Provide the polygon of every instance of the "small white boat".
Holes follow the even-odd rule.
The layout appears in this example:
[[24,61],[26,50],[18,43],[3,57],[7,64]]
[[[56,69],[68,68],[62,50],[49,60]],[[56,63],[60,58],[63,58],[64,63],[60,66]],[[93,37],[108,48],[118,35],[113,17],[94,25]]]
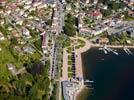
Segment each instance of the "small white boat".
[[104,48],[100,48],[98,49],[104,51],[105,54],[108,54],[107,50]]
[[119,55],[117,52],[113,51],[114,54]]
[[95,82],[92,80],[88,82],[93,83]]
[[129,55],[129,54],[133,55],[133,53],[126,47],[123,48],[125,52]]
[[124,50],[129,56],[129,52],[125,49]]
[[94,81],[93,80],[89,81],[91,80],[85,80],[85,83],[93,83]]
[[108,52],[114,51],[110,48],[107,48]]
[[104,49],[104,53],[107,54],[109,53]]
[[99,48],[99,50],[104,50],[104,48]]
[[133,54],[129,49],[127,50],[129,54],[133,55]]

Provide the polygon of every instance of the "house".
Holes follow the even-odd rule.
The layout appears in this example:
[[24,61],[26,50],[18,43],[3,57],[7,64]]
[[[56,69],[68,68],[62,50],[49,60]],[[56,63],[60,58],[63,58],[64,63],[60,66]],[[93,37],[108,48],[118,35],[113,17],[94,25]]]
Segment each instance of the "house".
[[13,75],[15,76],[21,73],[24,73],[25,71],[25,67],[19,69],[15,68],[17,67],[12,64],[7,64],[7,68],[12,74]]
[[16,32],[18,31],[14,30],[13,30],[11,33],[13,37],[17,38],[21,36]]
[[13,29],[10,25],[8,28],[9,31],[12,31]]
[[47,7],[47,3],[46,5],[45,3],[40,5],[36,8],[39,9]]
[[6,12],[8,15],[11,14],[11,10],[9,9],[10,10],[6,10]]
[[94,0],[94,2],[92,3],[97,4],[98,2],[98,0]]
[[81,3],[85,4],[90,3],[90,0],[80,0]]
[[28,38],[31,38],[30,31],[26,28],[23,27],[22,30],[22,34]]
[[16,21],[16,24],[21,25],[23,24],[23,20],[19,19],[21,20]]
[[25,5],[24,8],[24,10],[28,10],[31,6],[32,5]]
[[126,0],[130,3],[134,3],[134,0]]
[[35,51],[36,50],[29,46],[25,46],[21,49],[23,49],[24,53],[28,53],[33,54]]
[[4,36],[0,31],[0,38],[1,42],[3,40],[5,40]]
[[35,11],[37,9],[34,7],[30,7],[29,9],[30,13],[31,11]]
[[3,6],[6,4],[7,0],[0,0],[0,5]]
[[33,0],[33,7],[36,7],[42,4],[43,3],[39,0]]
[[132,31],[131,29],[130,37],[133,38],[134,38],[134,28]]
[[42,34],[41,32],[42,38],[42,48],[45,48],[46,46],[46,33],[44,31]]
[[71,9],[71,5],[69,3],[66,7],[66,10],[70,11]]
[[47,0],[47,5],[52,7],[55,8],[56,7],[56,3],[55,0]]
[[2,26],[5,22],[4,19],[0,19],[0,23]]
[[41,32],[42,38],[42,45],[43,53],[47,53],[47,35],[45,31],[42,33]]
[[32,0],[29,0],[24,3],[27,5],[28,5],[32,4]]
[[91,32],[91,29],[87,27],[82,27],[84,28],[80,28],[79,31],[81,34],[86,35],[84,34],[89,34],[90,36]]
[[89,16],[94,19],[101,19],[102,17],[102,12],[101,14],[100,9],[96,9],[98,10],[93,10],[90,12],[89,12],[88,16]]
[[0,14],[3,14],[4,13],[2,9],[0,9]]
[[24,10],[20,10],[19,14],[21,17],[24,13]]
[[12,64],[7,64],[7,67],[10,72],[14,75],[18,74],[17,73],[17,70],[15,66]]

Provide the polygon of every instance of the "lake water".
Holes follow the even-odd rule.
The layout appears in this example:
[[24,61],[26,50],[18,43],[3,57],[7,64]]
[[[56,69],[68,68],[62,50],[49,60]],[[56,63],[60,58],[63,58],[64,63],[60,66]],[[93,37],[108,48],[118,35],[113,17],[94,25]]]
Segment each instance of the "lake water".
[[[91,90],[88,90],[89,93],[88,94],[86,89],[86,93],[83,92],[81,96],[80,95],[79,100],[134,100],[134,55],[127,55],[123,50],[119,49],[117,50],[119,54],[118,56],[112,53],[106,54],[105,55],[103,51],[98,50],[98,48],[91,48],[91,49],[82,55],[83,62],[83,66],[84,78],[89,80],[93,80],[94,82],[92,85],[93,89],[91,94]],[[134,50],[132,50],[133,52],[134,54]]]

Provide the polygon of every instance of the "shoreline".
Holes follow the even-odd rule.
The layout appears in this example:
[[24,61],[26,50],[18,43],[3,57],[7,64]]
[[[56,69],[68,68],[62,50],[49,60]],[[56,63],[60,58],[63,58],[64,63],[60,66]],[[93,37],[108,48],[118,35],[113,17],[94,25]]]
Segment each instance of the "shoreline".
[[76,93],[74,97],[74,100],[78,100],[78,98],[81,93],[86,87],[85,85],[82,85],[78,91]]
[[92,47],[102,47],[106,46],[110,48],[121,48],[125,47],[134,49],[134,46],[121,45],[108,45],[96,44],[92,44]]
[[82,92],[80,91],[83,91],[86,87],[84,84],[83,78],[84,80],[83,74],[83,70],[82,57],[82,53],[86,52],[91,49],[92,46],[90,42],[88,41],[86,41],[85,46],[83,48],[77,49],[76,50],[76,77],[81,77],[82,78],[81,85],[79,89],[75,94],[74,96],[74,100],[77,100],[78,95]]
[[86,41],[85,46],[79,49],[74,50],[76,51],[76,67],[77,65],[76,70],[76,77],[81,77],[83,80],[83,68],[82,59],[82,55],[83,53],[88,51],[89,50],[93,47],[99,48],[102,47],[107,46],[109,48],[122,48],[126,47],[132,49],[134,49],[134,46],[130,46],[120,45],[108,45],[94,44],[88,41]]
[[92,45],[89,41],[86,41],[85,46],[82,48],[74,50],[76,51],[76,77],[81,77],[83,80],[83,72],[82,65],[83,67],[82,60],[82,53],[83,53],[91,49]]
[[[134,46],[130,46],[120,45],[106,45],[98,44],[94,44],[88,41],[86,41],[85,46],[83,48],[77,49],[76,50],[76,56],[77,54],[76,61],[76,67],[77,65],[76,70],[76,76],[78,77],[82,77],[80,78],[84,79],[83,71],[82,56],[83,53],[88,51],[89,50],[93,47],[97,47],[96,48],[107,46],[109,48],[122,48],[126,47],[132,49],[134,49]],[[80,88],[76,93],[74,97],[75,97],[75,100],[77,100],[77,99],[79,95],[84,89],[86,86],[85,87],[83,80],[82,82],[82,86],[81,84]]]

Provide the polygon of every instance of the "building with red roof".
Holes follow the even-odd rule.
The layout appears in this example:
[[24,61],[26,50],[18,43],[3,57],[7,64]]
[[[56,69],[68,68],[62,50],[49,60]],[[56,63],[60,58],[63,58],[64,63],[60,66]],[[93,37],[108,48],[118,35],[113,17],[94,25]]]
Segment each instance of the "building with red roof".
[[0,0],[0,3],[5,3],[7,1],[5,0]]
[[100,9],[96,9],[98,10],[93,10],[90,12],[89,12],[88,16],[89,16],[95,19],[101,19],[102,17],[102,12],[101,14]]
[[42,38],[42,48],[46,48],[46,33],[44,31],[42,34],[41,32]]
[[0,5],[3,5],[4,6],[7,1],[8,0],[0,0]]

